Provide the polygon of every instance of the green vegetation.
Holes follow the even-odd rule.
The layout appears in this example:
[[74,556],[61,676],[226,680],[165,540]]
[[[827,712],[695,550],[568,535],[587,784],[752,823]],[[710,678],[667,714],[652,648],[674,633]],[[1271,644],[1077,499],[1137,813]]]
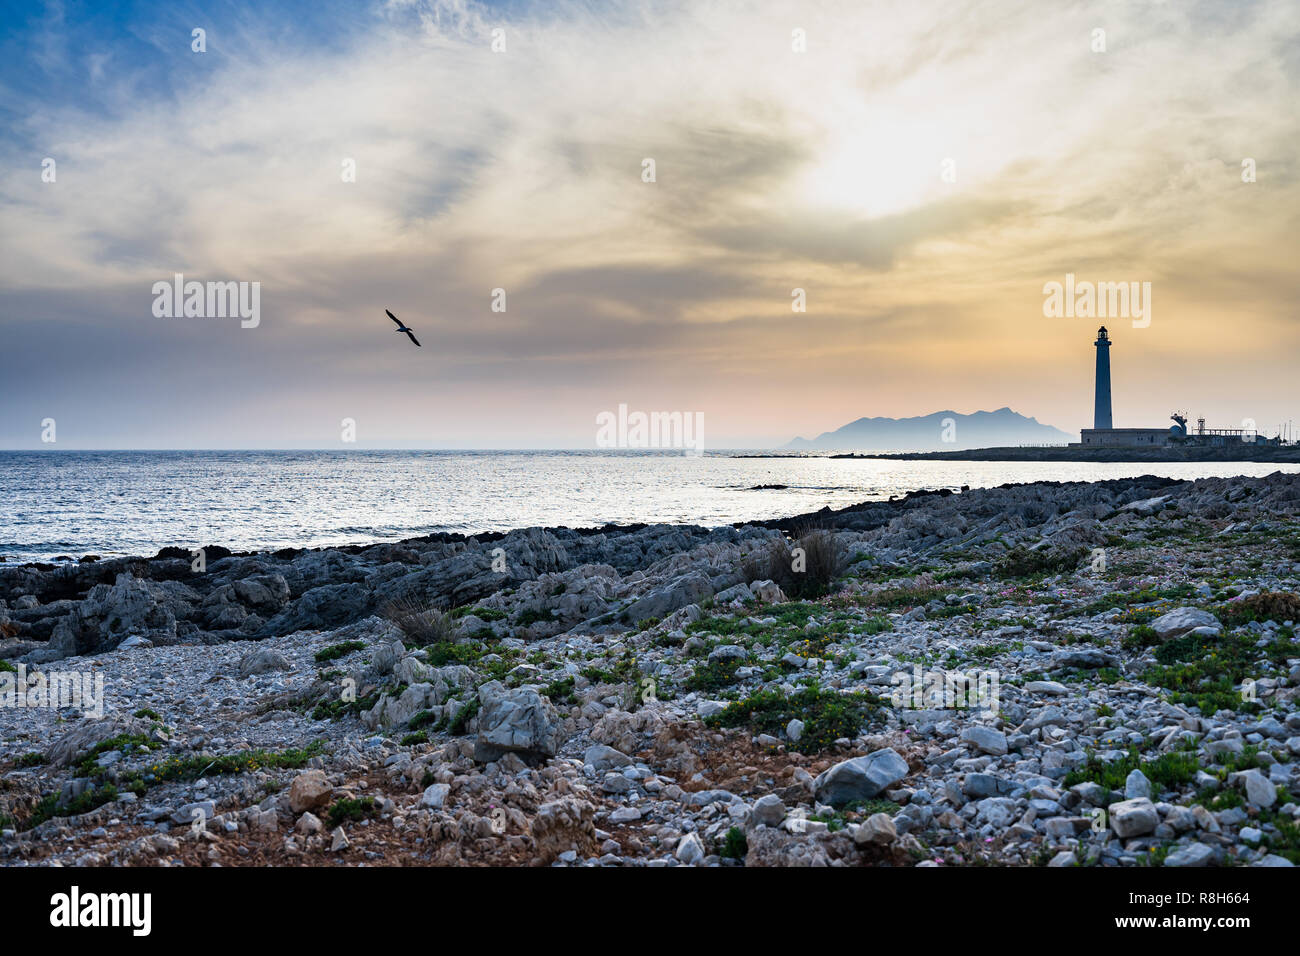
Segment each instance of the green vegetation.
[[1088,549],[1082,548],[1065,551],[1053,551],[1046,549],[1034,550],[1021,546],[1013,549],[997,561],[994,566],[994,573],[1003,578],[1026,578],[1074,571],[1088,553]]
[[826,613],[828,609],[822,605],[805,602],[791,602],[766,608],[762,618],[774,618],[774,622],[765,624],[748,617],[716,616],[703,617],[687,626],[684,631],[689,634],[710,634],[726,637],[745,635],[756,637],[787,629],[802,629],[813,615]]
[[437,723],[439,718],[431,711],[427,710],[422,710],[410,718],[407,724],[409,730],[417,730]]
[[874,719],[885,702],[870,693],[841,693],[811,684],[800,689],[788,697],[775,690],[757,692],[741,700],[730,703],[719,713],[705,719],[706,726],[731,728],[747,726],[757,733],[780,734],[792,719],[800,719],[805,726],[797,748],[805,752],[820,752],[832,747],[837,738],[854,738],[865,724]]
[[925,605],[936,599],[943,600],[950,589],[942,586],[921,584],[882,590],[861,595],[860,600],[863,605],[884,611],[899,610]]
[[358,798],[341,798],[332,805],[328,812],[328,826],[333,829],[347,822],[355,822],[374,815],[376,808],[374,798],[367,796]]
[[638,685],[642,675],[635,656],[630,654],[626,654],[612,660],[609,667],[601,667],[594,664],[585,668],[580,672],[582,676],[594,684],[603,684],[614,685],[627,684]]
[[302,769],[314,757],[324,753],[324,741],[316,741],[306,747],[290,749],[278,752],[256,749],[213,757],[208,755],[175,756],[151,767],[142,775],[146,784],[167,781],[192,781],[204,776],[231,774],[264,770]]
[[1282,856],[1294,864],[1300,865],[1300,825],[1280,813],[1269,811],[1267,822],[1271,822],[1278,830],[1277,837],[1270,834],[1265,835],[1262,842],[1272,853]]
[[[1125,592],[1114,592],[1087,604],[1074,609],[1071,613],[1075,616],[1093,616],[1108,610],[1129,608],[1135,605],[1150,604],[1187,598],[1194,594],[1194,589],[1191,584],[1182,583],[1171,587],[1145,589]],[[1133,612],[1124,618],[1131,623],[1144,624],[1157,617],[1159,612],[1152,610]]]
[[1294,646],[1284,637],[1273,638],[1263,647],[1257,647],[1258,636],[1250,633],[1229,634],[1214,637],[1189,634],[1166,642],[1154,651],[1157,664],[1147,669],[1143,677],[1147,683],[1173,691],[1170,697],[1172,703],[1198,707],[1202,714],[1211,714],[1221,709],[1255,713],[1261,706],[1234,689],[1244,681],[1258,679],[1271,667],[1283,667],[1289,655],[1294,655]]
[[1208,810],[1215,812],[1244,806],[1245,800],[1241,793],[1234,789],[1220,791],[1206,787],[1199,792],[1193,802],[1203,804]]
[[528,609],[519,613],[515,619],[514,624],[519,627],[528,627],[537,622],[549,622],[553,620],[553,614],[551,609]]
[[379,691],[375,691],[367,695],[351,700],[341,698],[319,703],[313,710],[311,715],[313,720],[337,720],[347,716],[355,716],[366,710],[373,708],[378,702],[380,695]]
[[126,754],[149,751],[152,743],[144,736],[122,734],[97,744],[76,766],[77,775],[91,778],[93,784],[75,799],[60,803],[58,794],[48,794],[41,799],[21,825],[24,830],[31,829],[56,816],[71,816],[83,814],[116,800],[123,790],[143,795],[150,786],[169,781],[191,782],[204,776],[248,772],[264,769],[301,769],[314,757],[324,752],[324,743],[319,740],[306,747],[274,752],[259,749],[214,757],[209,755],[177,755],[122,777],[115,783],[105,781],[105,771],[96,764],[99,756],[112,750],[119,750]]
[[1157,793],[1162,790],[1173,789],[1193,781],[1199,768],[1194,743],[1187,749],[1164,754],[1150,761],[1143,760],[1136,747],[1131,748],[1126,757],[1109,763],[1102,763],[1092,752],[1088,752],[1086,764],[1067,773],[1062,785],[1065,789],[1086,782],[1096,783],[1109,790],[1123,791],[1126,778],[1135,769],[1140,770],[1152,784]]
[[59,802],[58,794],[48,794],[39,800],[26,820],[22,822],[21,829],[29,830],[56,816],[70,817],[84,814],[117,800],[120,794],[118,787],[111,783],[105,783],[98,786],[92,786],[73,799],[64,803]]
[[491,622],[503,620],[507,617],[507,613],[500,609],[466,605],[454,609],[451,613],[452,618],[457,620],[463,617],[472,615],[486,622]]
[[575,692],[575,682],[574,677],[568,676],[557,680],[548,685],[541,691],[542,695],[548,697],[556,706],[573,707],[579,702]]
[[733,826],[726,832],[719,855],[728,859],[744,860],[748,852],[748,844],[744,831],[738,827]]
[[457,711],[448,724],[448,731],[454,736],[459,736],[467,733],[467,724],[480,712],[481,704],[477,694],[461,707]]
[[1122,647],[1128,650],[1138,650],[1142,648],[1155,646],[1159,644],[1160,640],[1153,628],[1145,624],[1141,624],[1131,628],[1129,632],[1121,641]]
[[696,691],[707,693],[714,693],[732,685],[738,680],[736,672],[742,662],[735,658],[724,658],[701,664],[683,684],[683,689],[689,692]]
[[314,655],[315,661],[322,664],[335,660],[353,652],[363,649],[367,645],[363,642],[358,640],[352,640],[325,647]]
[[486,681],[503,679],[508,671],[515,666],[520,652],[506,648],[497,649],[472,641],[462,642],[441,641],[425,646],[429,666],[442,667],[451,664],[461,664],[473,667],[482,672]]
[[100,756],[111,751],[121,751],[125,756],[138,751],[149,752],[152,748],[152,743],[147,736],[138,734],[118,734],[94,746],[78,763],[77,769],[80,776],[97,776],[102,771],[97,762]]
[[851,822],[860,822],[877,813],[884,813],[892,817],[902,808],[896,803],[882,798],[869,800],[853,801],[837,810],[810,816],[809,820],[826,823],[829,832],[836,832],[843,829]]

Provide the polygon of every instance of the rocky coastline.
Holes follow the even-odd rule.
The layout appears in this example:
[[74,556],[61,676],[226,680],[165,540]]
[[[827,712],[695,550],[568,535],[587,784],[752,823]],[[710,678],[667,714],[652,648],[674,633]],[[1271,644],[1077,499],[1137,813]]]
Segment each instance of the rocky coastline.
[[1293,866],[1300,860],[1300,475],[1182,481],[1156,477],[942,492],[727,528],[663,525],[436,535],[390,544],[241,555],[220,547],[74,564],[0,565],[0,865],[458,865]]

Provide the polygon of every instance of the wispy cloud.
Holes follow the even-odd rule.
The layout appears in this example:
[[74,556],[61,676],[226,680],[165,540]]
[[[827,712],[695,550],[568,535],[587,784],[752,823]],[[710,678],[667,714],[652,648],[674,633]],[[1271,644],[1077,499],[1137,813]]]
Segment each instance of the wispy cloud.
[[[187,412],[165,400],[222,362],[223,402],[244,412],[213,417],[195,444],[297,443],[333,432],[336,405],[372,410],[375,438],[491,444],[590,444],[593,413],[622,401],[706,411],[716,441],[779,441],[861,416],[1008,405],[1068,429],[1087,422],[1088,328],[1041,317],[1041,284],[1068,271],[1156,282],[1157,321],[1116,344],[1117,416],[1127,425],[1162,417],[1210,372],[1233,385],[1207,413],[1268,421],[1287,413],[1282,370],[1300,340],[1294,319],[1297,210],[1296,115],[1300,13],[1290,4],[1095,3],[1050,10],[1038,3],[590,3],[488,5],[393,0],[288,18],[253,7],[138,9],[118,23],[92,22],[102,41],[86,54],[87,11],[52,3],[0,51],[17,58],[0,76],[11,133],[0,142],[0,352],[0,391],[14,418],[0,422],[0,444],[29,444],[42,408],[61,401],[73,416],[116,386],[135,396],[88,433],[89,444],[153,444],[159,429],[184,434]],[[151,317],[150,283],[173,275],[262,281],[265,322],[248,333]],[[380,320],[387,305],[421,329],[423,353],[396,352]],[[1228,319],[1241,339],[1268,348],[1222,348]],[[208,53],[190,52],[191,28],[207,28]],[[809,313],[791,313],[791,288],[806,288]],[[85,348],[114,340],[111,369]],[[43,157],[58,161],[57,184],[40,182]],[[1258,183],[1240,182],[1244,157],[1257,160]],[[492,289],[507,289],[508,312],[490,311]],[[1138,364],[1157,353],[1178,363],[1178,371]],[[807,53],[791,51],[794,29],[806,30]],[[1094,28],[1106,30],[1106,53],[1090,49]],[[644,159],[655,160],[656,183],[642,182]],[[341,180],[344,160],[356,161],[356,183]],[[506,52],[492,52],[493,30],[504,30]],[[69,339],[59,324],[98,331]]]

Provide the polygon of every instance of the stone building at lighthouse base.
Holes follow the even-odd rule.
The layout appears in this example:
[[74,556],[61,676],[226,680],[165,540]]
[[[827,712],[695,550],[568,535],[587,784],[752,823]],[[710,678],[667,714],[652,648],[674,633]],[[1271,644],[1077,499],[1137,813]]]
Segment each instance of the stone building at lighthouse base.
[[1082,429],[1079,445],[1086,446],[1138,446],[1147,447],[1162,446],[1170,443],[1172,435],[1170,429],[1156,428],[1112,428],[1110,429]]

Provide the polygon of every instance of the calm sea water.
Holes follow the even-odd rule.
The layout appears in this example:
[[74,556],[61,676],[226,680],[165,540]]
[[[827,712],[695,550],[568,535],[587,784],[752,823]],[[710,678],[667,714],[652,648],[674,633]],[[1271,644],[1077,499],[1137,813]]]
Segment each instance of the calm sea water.
[[[239,550],[308,547],[395,540],[440,531],[471,533],[535,526],[588,527],[606,523],[677,522],[711,525],[791,515],[924,489],[996,486],[1006,482],[1090,480],[1152,474],[1182,478],[1300,471],[1300,465],[1173,463],[1012,463],[776,458],[592,452],[273,451],[265,452],[41,452],[0,452],[0,552],[8,561],[47,560],[60,555],[151,555],[162,547],[219,544]],[[751,490],[765,484],[788,485],[782,490]]]

